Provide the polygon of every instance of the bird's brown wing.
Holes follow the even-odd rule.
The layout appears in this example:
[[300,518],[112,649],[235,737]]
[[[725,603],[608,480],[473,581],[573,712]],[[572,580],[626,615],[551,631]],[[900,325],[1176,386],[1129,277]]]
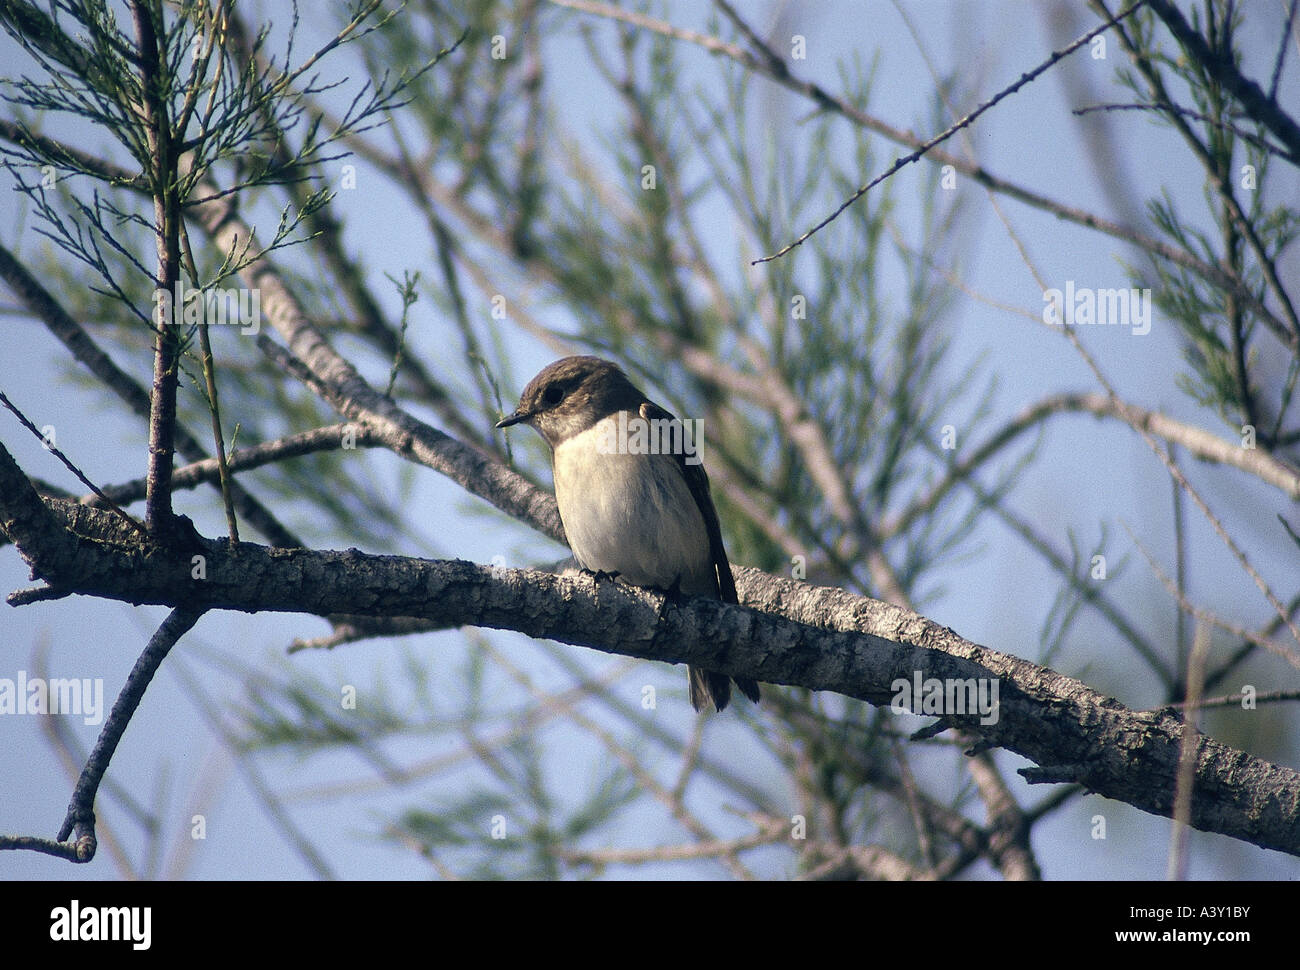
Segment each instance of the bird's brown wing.
[[[715,578],[718,596],[723,602],[739,603],[729,563],[723,543],[718,515],[712,500],[708,477],[701,462],[689,463],[684,449],[673,455],[700,512],[708,534],[711,559],[715,568]],[[639,410],[640,416],[647,421],[655,420],[678,421],[671,413],[654,403],[647,401],[641,404]]]
[[[723,542],[719,519],[712,499],[708,477],[701,462],[689,463],[684,448],[673,455],[700,512],[708,534],[711,558],[713,563],[718,596],[722,602],[738,604],[738,596]],[[692,670],[692,701],[698,711],[700,705],[695,703],[696,677],[701,674],[721,683],[712,684],[716,707],[719,711],[725,706],[729,688],[726,675]],[[646,400],[640,405],[639,412],[642,419],[676,421],[676,417],[663,408]],[[757,703],[760,697],[759,686],[753,678],[734,678],[737,685],[750,700]]]

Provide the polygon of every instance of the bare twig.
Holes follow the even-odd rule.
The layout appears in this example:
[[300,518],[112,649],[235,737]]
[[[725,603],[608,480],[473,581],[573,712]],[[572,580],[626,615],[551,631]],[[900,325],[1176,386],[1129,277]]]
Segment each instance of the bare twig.
[[173,146],[172,122],[166,97],[168,61],[159,47],[154,16],[162,11],[143,0],[132,0],[131,9],[137,36],[141,94],[140,119],[146,133],[152,165],[148,182],[154,201],[154,228],[158,261],[154,281],[155,290],[166,295],[158,304],[159,314],[156,324],[153,379],[150,395],[148,494],[146,501],[146,519],[151,530],[167,535],[173,528],[170,481],[173,462],[180,343],[177,308],[171,304],[180,278],[180,237],[181,203],[178,188],[178,168]]
[[[1174,108],[1174,103],[1166,88],[1161,74],[1152,60],[1140,51],[1123,26],[1119,26],[1117,32],[1123,45],[1141,74],[1147,81],[1154,101],[1165,108],[1172,123],[1203,167],[1236,226],[1255,254],[1266,281],[1294,334],[1300,338],[1300,317],[1278,273],[1275,261],[1268,253],[1254,223],[1241,208],[1233,190],[1231,181],[1217,169],[1212,155],[1181,115]],[[1235,66],[1204,49],[1204,40],[1182,22],[1201,47],[1188,47],[1199,60],[1202,56],[1201,49],[1214,63],[1204,63],[1205,68],[1217,77],[1219,73],[1236,74]],[[1193,41],[1175,30],[1181,43],[1187,46]],[[1093,0],[1094,5],[1102,11],[1106,11],[1105,0]],[[1294,144],[1287,142],[1295,154],[1299,141]],[[1299,140],[1300,129],[1290,122]],[[1289,117],[1278,110],[1280,116],[1290,121]],[[1227,85],[1240,98],[1240,92]],[[1182,16],[1173,10],[1179,21]],[[1159,6],[1153,2],[1153,10]]]
[[1262,647],[1294,664],[1290,651],[1270,638],[1222,620],[1210,611],[1198,608],[1187,599],[1181,585],[1169,577],[1142,542],[1136,536],[1128,524],[1124,522],[1124,528],[1147,562],[1150,568],[1178,605],[1180,612],[1197,619],[1199,625],[1216,627],[1257,646]]
[[[1235,693],[1208,698],[1202,698],[1196,706],[1202,710],[1214,707],[1241,706],[1246,700],[1254,704],[1281,702],[1300,701],[1300,690],[1291,689],[1285,690],[1279,690],[1249,693],[1239,691]],[[1179,709],[1189,709],[1193,706],[1188,700],[1167,705]]]
[[[146,389],[118,366],[95,342],[61,304],[7,248],[0,244],[0,275],[24,304],[93,376],[122,400],[132,412],[147,422],[150,417],[150,395]],[[285,548],[301,546],[302,542],[281,524],[265,506],[236,482],[232,482],[231,490],[238,512],[273,544]],[[177,422],[174,433],[177,450],[191,462],[207,458],[207,452],[199,441]]]
[[1210,641],[1210,634],[1204,625],[1198,625],[1188,663],[1185,679],[1187,686],[1187,705],[1179,754],[1167,871],[1167,878],[1171,880],[1185,880],[1187,875],[1188,822],[1194,793],[1196,762],[1199,756],[1198,731],[1200,700],[1203,686],[1205,661]]
[[1170,0],[1148,0],[1151,8],[1185,49],[1221,84],[1236,98],[1246,113],[1266,127],[1288,147],[1292,159],[1300,158],[1300,127],[1292,117],[1284,111],[1274,97],[1264,93],[1255,82],[1241,74],[1230,55],[1211,48],[1204,38],[1187,22],[1182,13]]
[[[83,863],[91,861],[96,851],[94,802],[98,789],[124,731],[131,720],[152,678],[172,647],[198,620],[205,610],[176,607],[155,633],[134,666],[105,723],[74,790],[66,816],[56,837],[57,843],[23,837],[0,837],[0,849],[28,849],[61,856],[70,860]],[[75,842],[67,841],[75,835]]]
[[0,403],[14,415],[26,429],[43,442],[45,447],[57,458],[112,511],[143,537],[148,538],[148,532],[133,518],[123,510],[92,482],[84,474],[66,455],[51,442],[45,440],[39,429],[10,401],[4,393],[0,391]]
[[[1062,203],[995,174],[973,162],[935,146],[925,157],[936,163],[950,166],[992,192],[1004,195],[1065,220],[1128,242],[1154,256],[1189,270],[1232,292],[1256,313],[1274,336],[1293,350],[1300,348],[1300,339],[1251,290],[1243,280],[1188,251],[1081,208]],[[759,53],[755,54],[736,46],[595,0],[550,0],[550,2],[599,16],[627,22],[656,33],[697,44],[712,53],[725,56],[814,102],[820,109],[836,113],[863,128],[914,150],[924,143],[917,136],[865,112],[815,82],[802,78],[736,14],[730,17]],[[426,173],[419,173],[423,191],[437,195],[440,201],[465,216],[469,210],[452,193],[441,190]],[[391,163],[369,142],[354,139],[348,144],[383,168]],[[488,232],[488,226],[478,223],[475,231]]]
[[1224,129],[1263,150],[1300,163],[1300,159],[1293,158],[1286,150],[1230,122],[1210,117],[1204,113],[1173,104],[1123,103],[1113,103],[1088,106],[1074,109],[1071,112],[1078,117],[1097,112],[1136,111],[1174,113]]
[[[775,253],[752,261],[756,263],[767,262],[784,256],[831,222],[872,188],[907,165],[917,161],[933,148],[971,124],[981,115],[1003,100],[1034,80],[1061,60],[1128,16],[1141,7],[1148,0],[1138,0],[1125,10],[1089,31],[1064,48],[1053,52],[1049,58],[983,103],[948,128],[924,142],[913,152],[897,160],[885,171],[861,187],[828,216],[794,241]],[[726,12],[731,11],[730,5],[724,0],[714,0]]]

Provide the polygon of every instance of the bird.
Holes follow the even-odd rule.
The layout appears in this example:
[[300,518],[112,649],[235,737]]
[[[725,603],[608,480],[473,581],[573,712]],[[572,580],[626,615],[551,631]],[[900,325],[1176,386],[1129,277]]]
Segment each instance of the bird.
[[[527,384],[514,411],[495,424],[498,429],[524,423],[536,429],[551,448],[555,495],[566,536],[578,566],[598,577],[617,577],[630,584],[675,594],[708,597],[735,604],[738,598],[708,480],[700,457],[698,436],[688,443],[683,423],[647,397],[616,364],[595,356],[567,356],[548,365]],[[698,713],[711,705],[719,713],[728,706],[732,680],[724,673],[688,666],[689,701]],[[736,686],[753,702],[760,701],[759,685],[753,678],[735,677]]]

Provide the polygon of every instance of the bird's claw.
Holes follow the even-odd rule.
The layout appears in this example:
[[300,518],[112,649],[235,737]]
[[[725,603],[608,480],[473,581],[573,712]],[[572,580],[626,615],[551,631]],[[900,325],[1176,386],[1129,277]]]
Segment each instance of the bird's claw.
[[679,607],[686,598],[681,589],[681,578],[680,573],[668,588],[657,590],[664,596],[659,609],[659,620],[665,619],[668,606]]

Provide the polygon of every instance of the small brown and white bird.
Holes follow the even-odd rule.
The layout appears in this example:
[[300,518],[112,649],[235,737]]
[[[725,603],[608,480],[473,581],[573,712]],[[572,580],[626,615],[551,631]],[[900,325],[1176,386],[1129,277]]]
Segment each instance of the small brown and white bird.
[[[616,364],[593,356],[572,356],[549,364],[527,385],[514,412],[496,424],[499,429],[524,422],[534,427],[552,448],[555,494],[565,532],[577,563],[587,571],[615,575],[634,585],[737,603],[737,595],[707,477],[698,455],[698,442],[688,443],[673,415],[647,399]],[[731,693],[729,676],[692,666],[688,668],[690,701],[697,712],[710,704],[719,712],[727,706]],[[735,678],[736,685],[751,701],[759,702],[759,685],[752,678]]]

